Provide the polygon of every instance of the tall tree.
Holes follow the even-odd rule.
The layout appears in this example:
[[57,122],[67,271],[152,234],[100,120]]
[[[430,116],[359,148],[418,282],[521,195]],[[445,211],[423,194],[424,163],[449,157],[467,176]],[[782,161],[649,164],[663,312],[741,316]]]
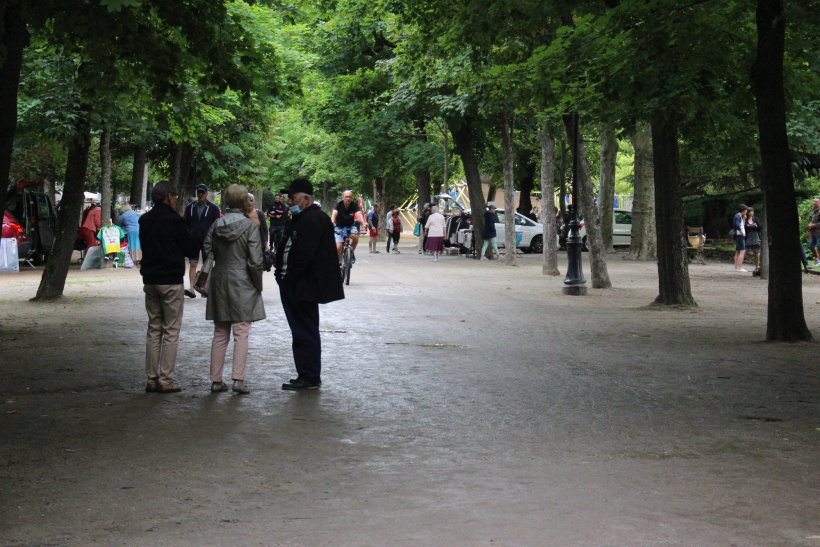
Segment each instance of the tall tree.
[[601,222],[602,241],[605,252],[613,252],[614,204],[616,161],[619,145],[614,131],[605,127],[600,133],[600,164],[598,206]]
[[657,246],[655,216],[655,192],[654,169],[651,144],[651,125],[644,123],[640,123],[629,137],[634,149],[633,170],[634,174],[633,189],[632,226],[630,250],[627,258],[633,260],[654,260],[657,255]]
[[554,200],[555,192],[555,141],[547,123],[543,123],[540,132],[540,139],[542,147],[541,162],[542,220],[543,230],[543,255],[542,274],[553,276],[561,275],[557,263],[557,234],[556,209]]
[[798,251],[794,242],[799,238],[797,213],[786,124],[783,66],[786,25],[783,0],[757,0],[756,19],[758,37],[756,58],[752,70],[752,82],[756,100],[762,171],[762,182],[769,218],[779,219],[768,227],[771,242],[769,249],[771,256],[766,339],[772,341],[792,341],[813,339],[804,319],[801,276]]

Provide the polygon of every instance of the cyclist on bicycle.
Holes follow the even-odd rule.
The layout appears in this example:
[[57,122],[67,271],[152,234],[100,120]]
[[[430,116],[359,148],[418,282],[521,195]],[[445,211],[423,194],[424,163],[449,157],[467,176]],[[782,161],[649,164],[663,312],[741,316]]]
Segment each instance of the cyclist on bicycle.
[[331,220],[334,225],[335,240],[340,264],[342,260],[341,254],[344,242],[345,230],[349,232],[352,242],[352,262],[355,262],[355,252],[358,242],[358,235],[359,231],[356,223],[365,224],[362,212],[357,202],[353,200],[353,192],[350,190],[345,190],[342,195],[342,199],[335,206],[331,215]]

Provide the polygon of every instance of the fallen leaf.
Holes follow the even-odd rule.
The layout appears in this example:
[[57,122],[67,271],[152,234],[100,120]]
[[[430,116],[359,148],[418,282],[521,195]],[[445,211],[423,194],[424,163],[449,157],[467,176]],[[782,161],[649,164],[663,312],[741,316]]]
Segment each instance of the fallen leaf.
[[111,406],[114,404],[111,402],[107,402],[103,403],[103,406]]
[[8,415],[11,414],[15,414],[19,413],[19,410],[9,410],[4,413]]
[[467,320],[463,319],[459,322],[466,323],[466,321]]
[[75,451],[72,449],[66,448],[68,449],[64,449],[64,453],[65,452],[73,453]]

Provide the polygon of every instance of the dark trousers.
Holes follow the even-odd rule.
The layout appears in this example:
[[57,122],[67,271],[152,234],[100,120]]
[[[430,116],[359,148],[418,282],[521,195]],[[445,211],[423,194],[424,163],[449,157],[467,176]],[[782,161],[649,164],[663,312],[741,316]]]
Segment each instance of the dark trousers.
[[391,232],[388,232],[386,246],[386,252],[389,253],[390,251],[391,244],[393,240]]
[[319,327],[319,309],[317,303],[296,300],[293,288],[280,285],[280,298],[292,335],[292,348],[296,370],[299,376],[309,381],[321,381],[321,345]]
[[283,236],[285,225],[281,224],[283,225],[271,226],[269,230],[270,236],[270,247],[272,251],[278,246]]

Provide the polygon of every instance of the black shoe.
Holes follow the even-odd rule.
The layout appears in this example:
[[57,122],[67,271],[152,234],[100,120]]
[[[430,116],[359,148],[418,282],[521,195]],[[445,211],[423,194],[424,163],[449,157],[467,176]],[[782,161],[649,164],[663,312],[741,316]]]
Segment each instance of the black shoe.
[[[300,378],[291,378],[290,380],[289,378],[289,383],[292,384],[297,383],[295,382],[308,381]],[[318,380],[313,383],[317,383],[320,387],[322,384],[321,380]]]
[[282,384],[282,390],[314,390],[320,388],[320,382],[316,381],[309,381],[301,379],[297,379],[288,383]]
[[351,252],[351,264],[355,264],[356,261],[355,254],[352,250]]

